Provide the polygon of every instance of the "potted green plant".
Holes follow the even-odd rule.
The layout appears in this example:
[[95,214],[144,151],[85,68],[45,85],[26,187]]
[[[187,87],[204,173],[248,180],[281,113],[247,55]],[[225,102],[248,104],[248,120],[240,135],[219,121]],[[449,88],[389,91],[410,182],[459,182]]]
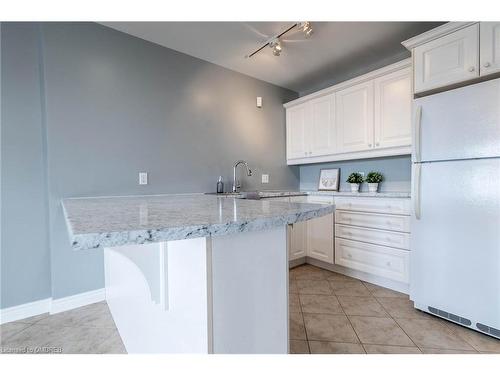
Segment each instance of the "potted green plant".
[[369,192],[373,193],[377,192],[379,183],[383,181],[383,175],[379,172],[372,171],[367,174],[365,181],[369,184],[368,185]]
[[360,185],[363,181],[363,177],[360,173],[356,172],[354,172],[350,174],[347,179],[346,182],[350,183],[351,188],[351,192],[358,192],[359,190]]

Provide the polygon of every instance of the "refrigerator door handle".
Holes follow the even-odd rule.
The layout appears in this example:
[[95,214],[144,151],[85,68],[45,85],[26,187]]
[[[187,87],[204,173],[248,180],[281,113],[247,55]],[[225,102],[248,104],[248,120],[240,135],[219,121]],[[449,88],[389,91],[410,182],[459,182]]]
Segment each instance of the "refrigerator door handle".
[[421,160],[421,127],[422,111],[422,107],[421,105],[417,105],[414,116],[414,122],[413,126],[414,130],[414,138],[413,142],[414,146],[414,161],[416,162],[420,162]]
[[413,189],[412,195],[413,199],[414,209],[415,219],[420,220],[421,215],[420,192],[421,167],[421,164],[413,164],[414,171],[413,176]]

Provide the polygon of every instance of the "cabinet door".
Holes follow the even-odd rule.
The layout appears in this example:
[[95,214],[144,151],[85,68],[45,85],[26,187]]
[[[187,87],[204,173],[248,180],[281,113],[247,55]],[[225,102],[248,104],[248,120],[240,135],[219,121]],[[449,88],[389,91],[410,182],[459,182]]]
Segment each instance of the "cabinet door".
[[479,76],[479,24],[472,25],[437,39],[416,47],[413,51],[414,65],[414,89],[416,93],[468,80]]
[[307,242],[306,244],[307,232],[307,222],[298,222],[293,224],[290,229],[290,235],[289,256],[289,260],[294,260],[306,256],[306,250]]
[[498,72],[500,71],[500,22],[480,22],[480,60],[481,66],[480,71],[482,76]]
[[337,148],[339,153],[352,152],[369,150],[373,148],[373,126],[374,114],[373,110],[374,104],[373,91],[373,81],[368,81],[336,92],[336,117],[337,139]]
[[329,263],[333,264],[334,246],[334,224],[333,213],[328,215],[313,219],[307,222],[307,256]]
[[311,126],[305,131],[310,132],[310,145],[309,156],[315,156],[326,155],[335,153],[335,144],[334,111],[334,101],[335,95],[332,94],[312,100],[310,104],[311,106]]
[[306,129],[309,113],[309,103],[306,103],[286,109],[286,126],[287,148],[287,159],[300,158],[308,156],[308,143],[306,137],[307,136]]
[[375,97],[375,113],[374,136],[375,141],[374,146],[376,149],[411,145],[411,105],[412,101],[411,82],[411,69],[407,68],[378,78],[374,81]]

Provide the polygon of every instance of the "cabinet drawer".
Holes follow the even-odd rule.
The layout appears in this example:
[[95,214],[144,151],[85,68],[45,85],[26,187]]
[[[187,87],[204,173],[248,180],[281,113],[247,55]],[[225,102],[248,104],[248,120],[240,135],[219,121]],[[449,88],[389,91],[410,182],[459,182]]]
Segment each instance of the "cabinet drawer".
[[342,197],[335,197],[336,209],[343,210],[367,212],[382,213],[402,215],[410,215],[410,199],[400,198],[395,199],[356,197],[352,198]]
[[403,216],[380,214],[375,214],[359,212],[353,212],[336,210],[335,222],[339,224],[343,224],[386,230],[405,232],[410,232],[410,216]]
[[360,242],[341,239],[335,239],[335,263],[351,269],[357,270],[394,280],[407,283],[409,280],[409,251],[401,250]]
[[333,204],[334,202],[334,197],[332,196],[324,196],[316,195],[318,196],[312,195],[308,196],[307,197],[307,203],[311,203],[328,204]]
[[337,224],[335,227],[335,237],[366,242],[379,245],[392,247],[409,250],[409,233],[388,231],[375,229],[355,227]]

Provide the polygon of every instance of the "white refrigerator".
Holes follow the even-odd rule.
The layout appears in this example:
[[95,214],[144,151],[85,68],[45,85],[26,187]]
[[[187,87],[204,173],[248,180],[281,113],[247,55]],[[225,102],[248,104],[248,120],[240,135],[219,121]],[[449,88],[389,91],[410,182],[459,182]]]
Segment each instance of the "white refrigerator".
[[414,137],[412,157],[412,191],[413,211],[411,227],[410,298],[417,308],[495,337],[500,338],[500,78],[485,82],[421,98],[414,100]]

